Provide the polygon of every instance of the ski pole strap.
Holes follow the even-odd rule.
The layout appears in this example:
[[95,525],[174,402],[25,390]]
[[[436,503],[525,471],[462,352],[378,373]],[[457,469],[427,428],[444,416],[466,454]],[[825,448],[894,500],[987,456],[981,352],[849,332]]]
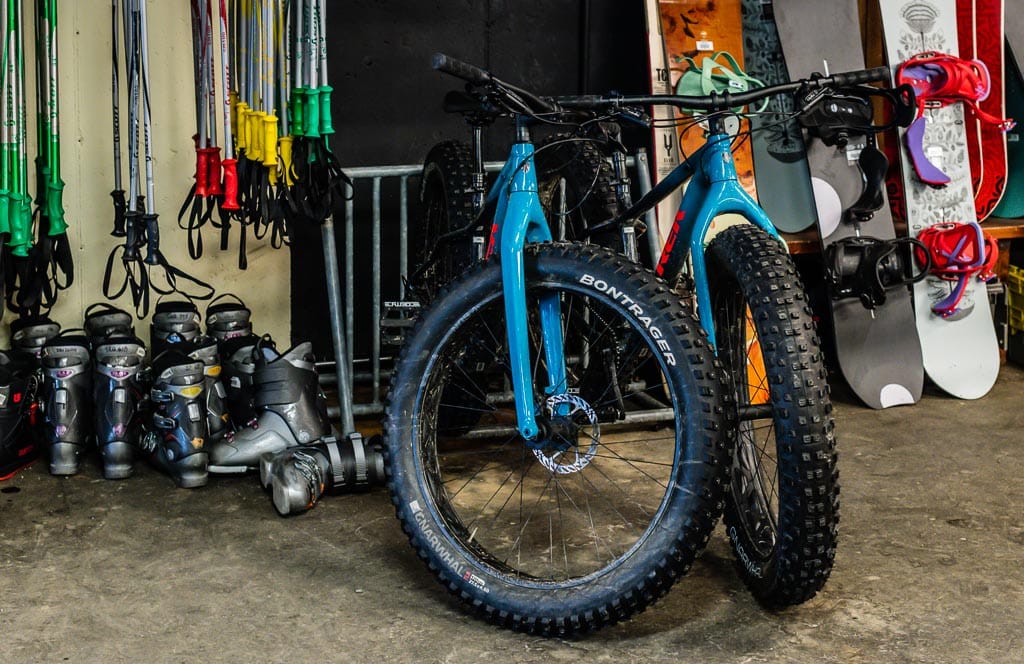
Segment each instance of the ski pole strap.
[[955,56],[934,51],[925,51],[910,57],[897,68],[896,84],[912,86],[916,96],[916,116],[905,137],[915,170],[922,181],[935,186],[947,184],[950,180],[925,154],[923,142],[926,120],[924,112],[926,108],[939,108],[962,101],[980,121],[997,126],[1004,134],[1016,125],[1014,119],[1000,118],[981,109],[979,104],[989,96],[991,89],[991,77],[985,64],[978,60],[965,60]]
[[944,280],[958,282],[949,296],[932,305],[933,312],[944,318],[949,318],[959,311],[958,305],[965,291],[969,278],[976,277],[979,281],[988,282],[995,278],[994,270],[998,257],[998,243],[992,236],[984,232],[976,222],[962,223],[949,222],[932,226],[923,230],[918,236],[921,246],[915,248],[915,257],[920,265],[930,264],[930,273]]
[[851,236],[837,241],[826,248],[825,253],[826,276],[830,285],[832,299],[858,298],[866,309],[873,309],[886,303],[886,290],[915,283],[923,279],[928,273],[927,265],[914,270],[914,262],[911,258],[912,251],[925,248],[920,241],[912,238],[901,238],[884,240],[868,236]]

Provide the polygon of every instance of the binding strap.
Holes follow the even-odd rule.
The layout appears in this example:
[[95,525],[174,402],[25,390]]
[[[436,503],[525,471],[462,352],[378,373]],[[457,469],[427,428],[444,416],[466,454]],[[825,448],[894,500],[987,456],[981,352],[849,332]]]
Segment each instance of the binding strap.
[[910,237],[885,240],[868,236],[851,236],[837,241],[826,248],[825,253],[826,274],[833,300],[858,297],[865,308],[872,309],[885,304],[887,290],[921,281],[928,274],[928,263],[916,271],[910,253],[926,249],[919,241]]
[[975,275],[979,281],[988,282],[995,278],[994,268],[998,258],[998,243],[993,237],[983,231],[977,222],[961,223],[949,222],[932,226],[923,230],[918,236],[921,246],[915,248],[915,257],[920,265],[930,264],[930,273],[946,281],[955,281],[956,285],[949,295],[932,305],[933,312],[944,318],[950,318],[960,311],[958,305],[963,296],[970,278]]
[[987,98],[991,91],[991,77],[985,64],[978,60],[965,60],[955,56],[934,51],[925,51],[910,57],[898,67],[896,74],[896,84],[912,86],[916,96],[916,117],[907,132],[905,138],[915,170],[922,181],[933,186],[941,186],[949,183],[949,177],[930,161],[924,151],[923,140],[926,122],[924,111],[928,108],[939,108],[958,102],[963,102],[976,118],[984,123],[996,125],[1003,134],[1015,126],[1015,120],[995,116],[980,108],[979,103]]

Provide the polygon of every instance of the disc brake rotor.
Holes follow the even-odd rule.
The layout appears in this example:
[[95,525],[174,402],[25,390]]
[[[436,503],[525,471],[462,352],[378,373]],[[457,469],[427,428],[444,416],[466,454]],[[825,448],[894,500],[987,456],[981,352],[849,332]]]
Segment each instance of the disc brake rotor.
[[[553,473],[560,474],[567,474],[580,471],[588,465],[596,455],[600,438],[599,426],[596,413],[586,401],[578,396],[567,394],[558,394],[547,398],[545,405],[549,417],[563,419],[574,423],[575,435],[570,439],[554,433],[549,445],[545,445],[543,449],[533,449],[533,453],[541,465]],[[580,437],[589,439],[589,444],[585,450],[581,449]],[[576,422],[581,414],[585,421]]]

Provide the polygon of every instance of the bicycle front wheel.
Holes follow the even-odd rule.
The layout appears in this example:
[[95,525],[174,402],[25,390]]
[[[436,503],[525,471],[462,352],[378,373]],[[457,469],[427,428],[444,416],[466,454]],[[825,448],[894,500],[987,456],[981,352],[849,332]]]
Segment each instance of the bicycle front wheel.
[[[569,244],[528,246],[525,256],[535,411],[543,433],[535,442],[519,437],[509,387],[508,357],[500,267],[496,259],[476,266],[442,293],[421,318],[398,358],[387,404],[385,430],[388,485],[399,518],[416,551],[445,586],[491,623],[530,633],[556,635],[593,629],[631,616],[665,593],[704,547],[721,509],[732,437],[721,374],[698,323],[669,289],[649,272],[604,248]],[[563,322],[567,377],[565,389],[549,390],[537,312],[539,298],[557,294]],[[469,409],[478,415],[467,419],[451,412]]]
[[831,404],[822,354],[809,307],[794,265],[779,243],[757,227],[744,225],[727,228],[715,237],[706,251],[719,358],[731,378],[739,415],[739,429],[726,505],[725,523],[741,576],[756,598],[770,606],[795,605],[813,597],[829,578],[835,553],[839,512],[837,459]]

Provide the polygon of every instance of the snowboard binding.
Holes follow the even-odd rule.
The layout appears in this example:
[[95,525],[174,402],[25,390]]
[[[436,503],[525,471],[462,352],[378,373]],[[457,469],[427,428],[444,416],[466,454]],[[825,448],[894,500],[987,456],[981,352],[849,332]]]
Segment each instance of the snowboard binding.
[[875,309],[885,303],[887,290],[919,282],[927,275],[929,266],[926,262],[915,271],[911,255],[914,250],[924,250],[924,245],[914,238],[901,238],[886,240],[864,236],[851,236],[837,241],[826,248],[824,258],[827,278],[833,300],[858,298],[866,309]]
[[922,182],[934,186],[945,186],[951,179],[928,159],[924,146],[924,137],[926,122],[924,111],[928,108],[940,108],[958,102],[963,102],[973,115],[982,122],[996,126],[1004,133],[1009,131],[1017,124],[1012,119],[996,117],[980,108],[979,103],[989,96],[991,89],[991,77],[985,64],[979,60],[966,60],[955,56],[934,51],[925,51],[912,56],[899,66],[896,73],[897,84],[910,86],[914,90],[916,101],[916,114],[906,133],[905,139],[915,171]]
[[[819,89],[797,95],[800,108],[799,120],[810,136],[817,138],[826,145],[844,149],[855,139],[864,139],[864,144],[858,157],[858,163],[863,179],[864,186],[861,194],[855,202],[843,212],[842,222],[852,224],[869,221],[885,202],[884,193],[885,179],[889,164],[888,160],[876,146],[875,134],[897,127],[906,127],[913,119],[915,104],[914,90],[909,86],[903,85],[893,90],[880,89],[867,86],[853,86],[823,93]],[[892,121],[883,125],[875,125],[872,98],[882,98],[892,107]]]
[[949,295],[933,304],[932,311],[943,319],[955,320],[961,311],[959,305],[970,279],[974,277],[985,283],[995,278],[994,270],[998,257],[998,243],[993,237],[984,232],[976,221],[964,224],[949,222],[925,228],[918,236],[919,246],[915,247],[915,257],[919,264],[928,266],[926,270],[938,278],[956,283]]

